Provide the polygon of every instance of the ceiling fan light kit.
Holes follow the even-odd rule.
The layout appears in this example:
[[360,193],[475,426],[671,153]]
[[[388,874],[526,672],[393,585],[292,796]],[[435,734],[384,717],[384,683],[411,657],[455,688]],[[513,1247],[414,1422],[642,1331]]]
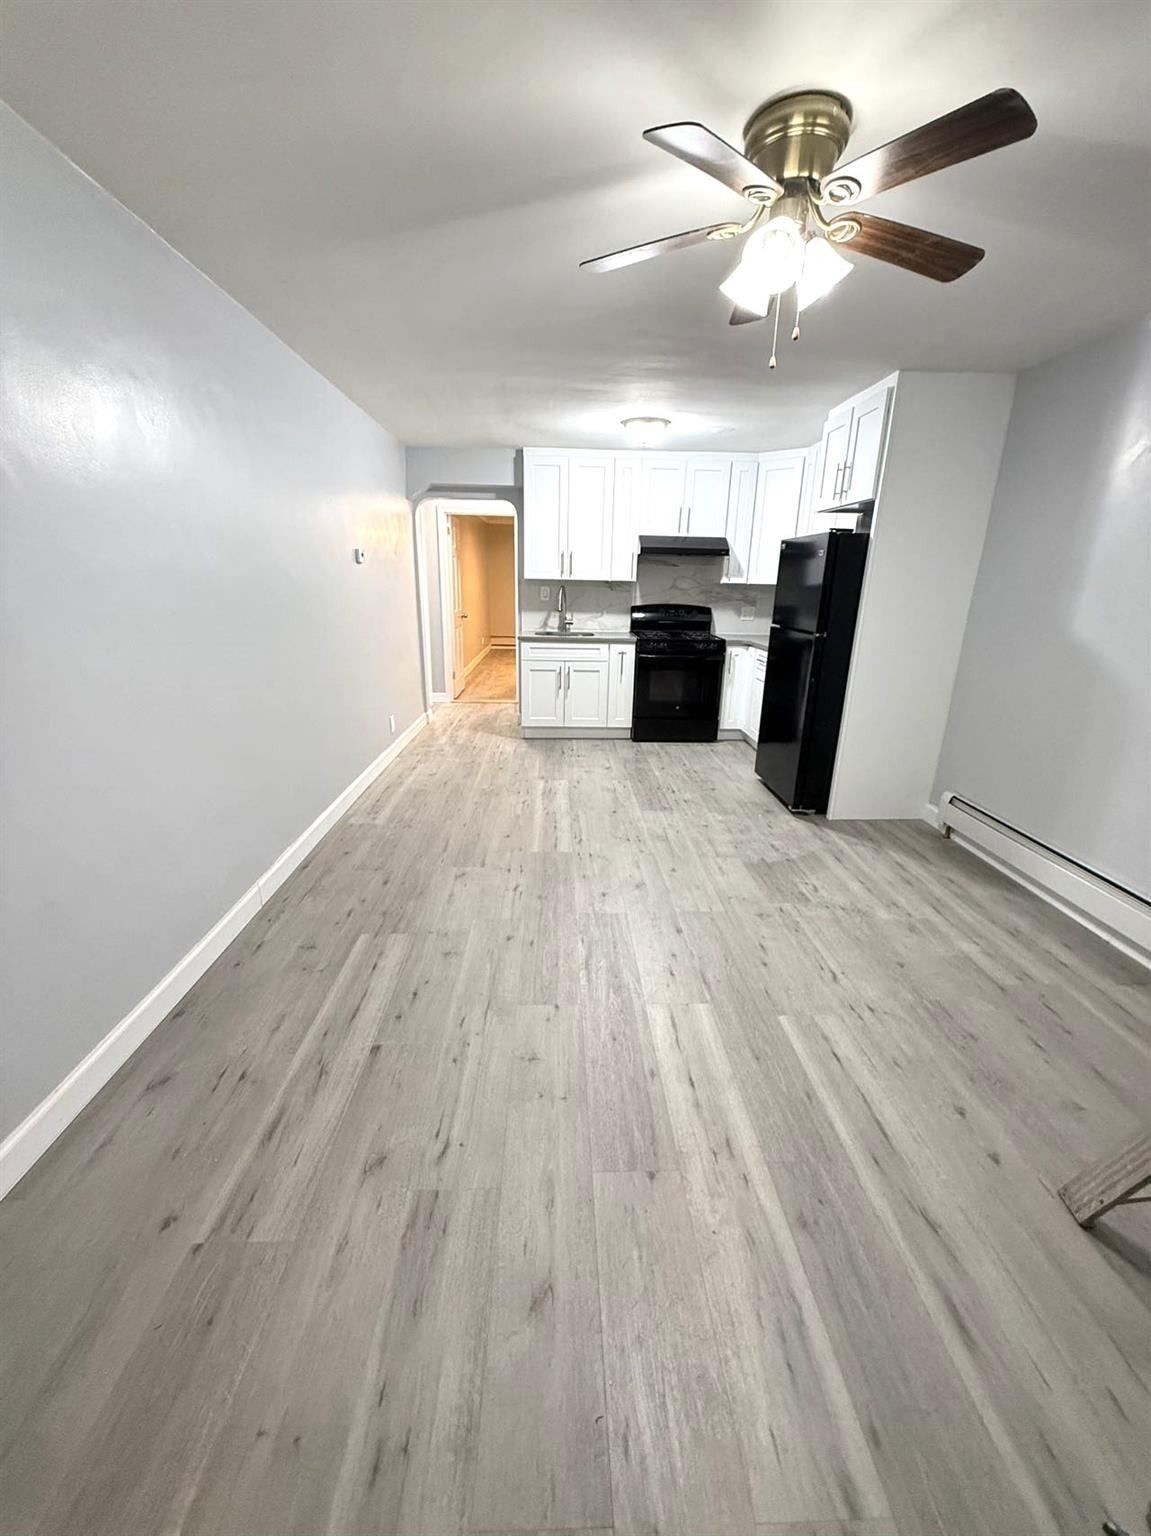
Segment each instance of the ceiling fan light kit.
[[[839,253],[840,248],[948,283],[970,271],[986,254],[979,247],[854,210],[857,203],[883,191],[1029,137],[1038,125],[1030,106],[1017,91],[1003,87],[852,161],[840,163],[852,131],[853,115],[848,98],[829,90],[794,91],[770,98],[747,120],[742,153],[697,122],[675,123],[645,130],[644,138],[738,192],[753,205],[748,220],[703,227],[580,263],[585,270],[606,271],[701,242],[745,239],[738,264],[719,287],[734,305],[730,323],[736,326],[773,315],[776,336],[783,294],[794,289],[795,317],[793,339],[799,339],[799,313],[832,290],[854,268]],[[776,367],[774,338],[769,367]]]

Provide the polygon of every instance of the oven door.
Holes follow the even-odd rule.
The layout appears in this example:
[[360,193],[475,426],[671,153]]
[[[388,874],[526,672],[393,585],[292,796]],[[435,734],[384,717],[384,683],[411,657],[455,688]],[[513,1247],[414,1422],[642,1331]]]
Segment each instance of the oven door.
[[714,740],[717,736],[724,656],[701,657],[697,654],[679,656],[663,653],[649,656],[637,655],[633,712],[633,738],[652,740]]

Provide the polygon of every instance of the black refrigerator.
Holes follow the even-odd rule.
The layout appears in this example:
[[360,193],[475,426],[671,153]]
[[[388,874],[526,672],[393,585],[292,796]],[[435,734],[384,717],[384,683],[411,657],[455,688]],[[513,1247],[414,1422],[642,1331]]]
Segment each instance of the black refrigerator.
[[793,812],[824,813],[827,808],[869,540],[868,533],[834,529],[823,533],[786,540],[782,543],[768,653],[763,703],[755,765],[758,776]]

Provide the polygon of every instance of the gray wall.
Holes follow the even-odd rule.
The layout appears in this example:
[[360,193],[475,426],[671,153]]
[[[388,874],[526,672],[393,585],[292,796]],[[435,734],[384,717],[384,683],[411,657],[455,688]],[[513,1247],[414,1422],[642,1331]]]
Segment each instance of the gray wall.
[[1020,374],[991,518],[973,597],[934,791],[952,790],[1053,847],[1146,896],[1151,896],[1151,391],[1151,320],[1116,333]]
[[[388,713],[402,732],[423,710],[413,560],[402,451],[395,440],[4,107],[0,107],[3,349],[3,559],[0,574],[0,646],[3,652],[0,934],[0,1134],[15,1126],[164,975],[295,838],[389,744]],[[368,563],[353,564],[353,545],[368,547]]]
[[406,450],[407,494],[414,500],[433,487],[481,488],[486,487],[507,487],[517,484],[516,449],[511,447],[479,448],[446,446],[410,447]]

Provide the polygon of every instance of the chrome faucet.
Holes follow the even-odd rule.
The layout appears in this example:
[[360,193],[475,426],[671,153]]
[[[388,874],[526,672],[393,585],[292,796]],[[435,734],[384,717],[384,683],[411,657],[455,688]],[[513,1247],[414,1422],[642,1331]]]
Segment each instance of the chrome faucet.
[[567,608],[567,596],[565,586],[561,583],[558,588],[557,595],[558,631],[562,633],[568,632],[572,629],[573,619]]

